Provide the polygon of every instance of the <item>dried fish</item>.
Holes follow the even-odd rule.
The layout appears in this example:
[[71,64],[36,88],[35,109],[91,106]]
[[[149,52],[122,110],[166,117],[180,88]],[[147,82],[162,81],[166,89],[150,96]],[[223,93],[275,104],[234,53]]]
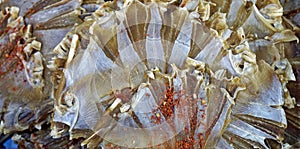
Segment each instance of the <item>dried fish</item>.
[[[61,39],[58,37],[65,37],[63,31],[68,32],[73,26],[75,22],[72,22],[70,26],[63,29],[50,29],[52,25],[50,20],[45,26],[48,30],[42,30],[45,28],[39,28],[36,26],[41,26],[42,16],[36,15],[42,11],[50,12],[47,14],[48,20],[52,13],[52,20],[55,19],[55,15],[60,16],[63,12],[65,13],[72,12],[75,6],[76,1],[71,2],[65,1],[64,3],[54,4],[58,1],[54,1],[49,3],[45,1],[6,1],[6,0],[0,3],[1,12],[0,23],[1,21],[0,42],[0,104],[1,110],[0,115],[1,123],[0,132],[8,134],[30,129],[34,127],[40,130],[42,125],[49,122],[53,108],[53,99],[48,98],[51,87],[49,71],[47,67],[45,67],[46,62],[45,61],[53,48]],[[70,5],[68,6],[74,5],[71,9],[64,5],[59,8],[63,11],[56,11],[61,4]],[[61,18],[68,22],[67,18],[62,16]],[[77,16],[73,14],[70,20],[71,20]],[[33,15],[36,20],[31,19]],[[80,3],[78,1],[77,7]],[[50,32],[52,35],[48,36]],[[46,11],[46,6],[48,6]]]
[[[60,148],[69,147],[80,148],[79,145],[89,148],[255,148],[284,148],[283,139],[297,140],[298,136],[290,135],[292,131],[299,129],[297,106],[298,101],[297,88],[299,82],[297,58],[289,58],[297,53],[289,48],[298,41],[299,29],[289,17],[282,15],[297,11],[297,5],[291,7],[291,2],[281,2],[277,0],[237,0],[223,1],[211,0],[157,1],[119,0],[106,2],[99,0],[77,0],[49,1],[43,0],[21,1],[5,1],[0,1],[0,8],[4,10],[0,15],[0,81],[0,104],[1,114],[0,130],[5,133],[14,133],[13,139],[23,148]],[[297,80],[294,84],[288,82]],[[35,129],[41,129],[40,133]]]
[[[185,9],[162,3],[142,3],[138,1],[131,1],[123,9],[112,11],[96,11],[92,25],[88,27],[90,39],[85,49],[77,46],[75,56],[71,44],[64,50],[55,50],[58,54],[53,63],[64,61],[61,66],[65,68],[60,72],[60,81],[55,92],[57,106],[53,121],[67,124],[71,129],[90,129],[105,140],[100,144],[104,145],[110,142],[116,145],[127,147],[151,147],[155,146],[174,147],[181,147],[185,144],[195,148],[220,147],[233,148],[256,146],[264,148],[279,147],[283,138],[283,133],[287,124],[284,112],[281,107],[284,103],[282,83],[271,65],[266,63],[264,59],[257,61],[256,56],[250,49],[249,43],[244,40],[245,36],[243,30],[249,30],[246,25],[237,25],[242,28],[238,32],[234,31],[236,27],[231,28],[231,36],[223,37],[228,44],[236,36],[240,37],[233,47],[221,42],[218,36],[224,36],[228,31],[224,16],[218,12],[211,16],[205,25],[197,19],[201,16],[196,11],[189,12]],[[71,43],[76,32],[60,44]],[[248,5],[254,9],[249,9],[250,13],[259,13],[255,5]],[[70,93],[72,96],[73,106],[68,106],[67,100]],[[263,32],[264,36],[273,34],[278,29],[272,29],[272,33]],[[90,137],[83,144],[88,143],[94,137]],[[187,137],[193,141],[187,143]],[[124,110],[125,104],[129,109]],[[283,40],[279,42],[289,42]],[[127,137],[123,137],[124,132]]]

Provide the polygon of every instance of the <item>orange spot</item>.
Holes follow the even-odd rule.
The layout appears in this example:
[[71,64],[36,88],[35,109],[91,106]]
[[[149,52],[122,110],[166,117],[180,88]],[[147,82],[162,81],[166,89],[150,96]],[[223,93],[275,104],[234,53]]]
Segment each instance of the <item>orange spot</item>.
[[17,89],[18,88],[14,87],[13,86],[12,91],[16,92],[14,91],[17,91]]
[[180,3],[180,7],[185,7],[188,1],[189,0],[183,0],[181,4]]
[[147,98],[148,97],[151,95],[148,93],[145,94]]

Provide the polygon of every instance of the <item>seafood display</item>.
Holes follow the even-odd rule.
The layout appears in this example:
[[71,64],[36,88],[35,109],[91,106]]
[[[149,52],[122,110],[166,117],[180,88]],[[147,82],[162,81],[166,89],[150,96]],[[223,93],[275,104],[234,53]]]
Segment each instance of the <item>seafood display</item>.
[[0,18],[0,138],[0,145],[10,138],[21,148],[235,148],[295,148],[300,145],[300,133],[299,92],[299,47],[298,42],[299,30],[298,11],[300,6],[297,1],[261,0],[233,0],[229,1],[209,0],[160,1],[116,0],[107,2],[99,0],[32,0],[18,1],[2,0],[0,4],[1,11]]

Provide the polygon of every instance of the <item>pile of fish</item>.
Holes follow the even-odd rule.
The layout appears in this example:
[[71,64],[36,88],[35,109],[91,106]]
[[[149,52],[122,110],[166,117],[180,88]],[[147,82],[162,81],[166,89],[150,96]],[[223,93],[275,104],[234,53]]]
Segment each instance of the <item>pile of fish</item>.
[[300,74],[298,37],[300,23],[299,14],[300,2],[293,0],[288,1],[270,0],[232,0],[228,1],[212,0],[168,0],[158,1],[116,0],[107,2],[100,0],[30,0],[22,1],[0,0],[0,145],[10,138],[16,142],[19,148],[229,148],[295,148],[300,145],[300,113],[299,78]]

